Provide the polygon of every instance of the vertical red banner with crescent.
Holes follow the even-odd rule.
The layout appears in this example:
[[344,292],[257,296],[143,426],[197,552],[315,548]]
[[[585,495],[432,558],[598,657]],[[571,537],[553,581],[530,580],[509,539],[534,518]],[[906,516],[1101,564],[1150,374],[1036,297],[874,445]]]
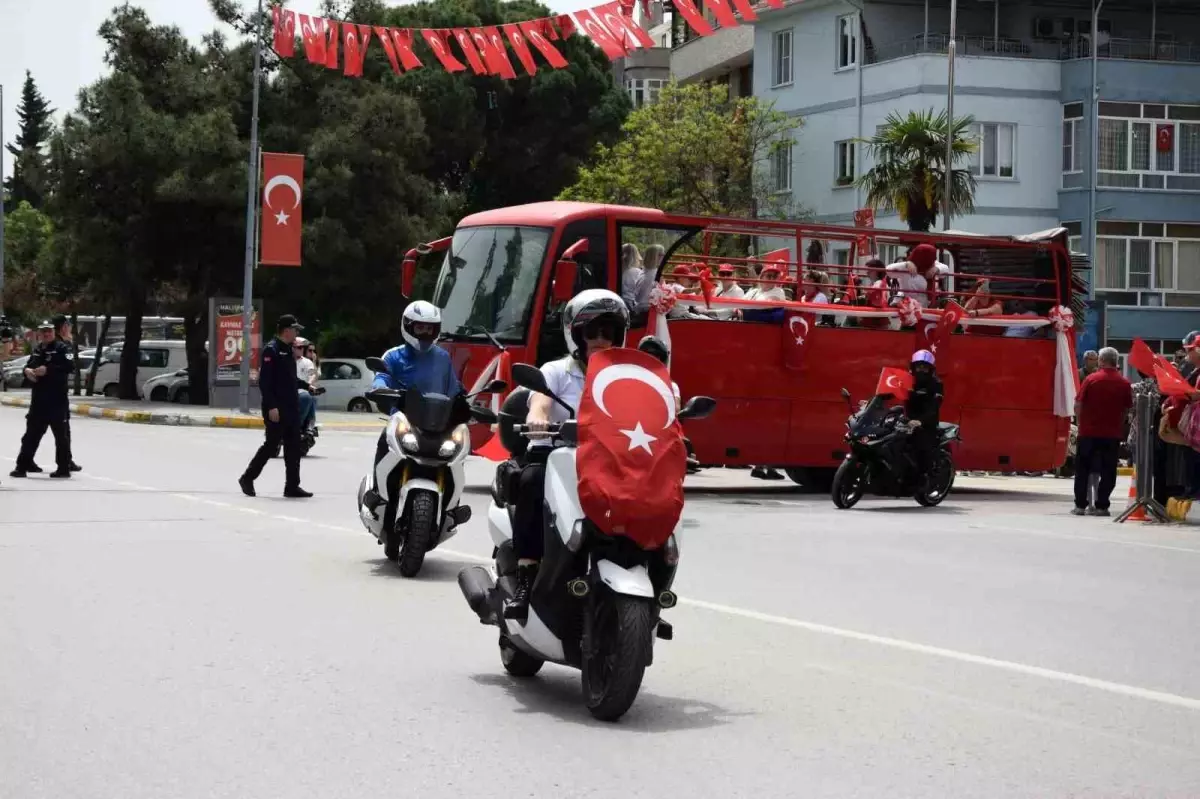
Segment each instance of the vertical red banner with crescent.
[[298,154],[262,153],[263,186],[261,199],[260,244],[259,262],[264,265],[287,266],[300,266],[302,249],[302,212],[304,157]]

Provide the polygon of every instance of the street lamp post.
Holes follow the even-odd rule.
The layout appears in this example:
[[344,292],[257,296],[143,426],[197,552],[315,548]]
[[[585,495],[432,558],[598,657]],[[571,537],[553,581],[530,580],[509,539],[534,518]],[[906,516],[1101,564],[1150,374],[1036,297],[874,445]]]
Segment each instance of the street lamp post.
[[[1093,8],[1091,46],[1092,88],[1092,99],[1089,122],[1091,130],[1091,147],[1089,191],[1089,214],[1090,218],[1089,245],[1089,258],[1092,264],[1096,263],[1097,229],[1096,187],[1098,179],[1099,123],[1098,105],[1100,92],[1098,78],[1098,18],[1105,0],[1100,0]],[[1092,291],[1094,297],[1094,281],[1092,281]]]
[[263,0],[258,0],[257,12],[254,23],[254,35],[255,39],[250,141],[247,177],[248,184],[247,191],[246,229],[243,294],[242,346],[239,387],[239,407],[242,413],[249,413],[251,338],[253,306],[253,276],[255,256],[255,221],[257,201],[258,118],[261,75],[261,34],[263,15]]
[[950,22],[948,52],[947,120],[947,130],[943,222],[943,230],[949,230],[951,223],[951,195],[953,183],[954,143],[954,100],[957,6],[957,0],[951,0],[950,11]]

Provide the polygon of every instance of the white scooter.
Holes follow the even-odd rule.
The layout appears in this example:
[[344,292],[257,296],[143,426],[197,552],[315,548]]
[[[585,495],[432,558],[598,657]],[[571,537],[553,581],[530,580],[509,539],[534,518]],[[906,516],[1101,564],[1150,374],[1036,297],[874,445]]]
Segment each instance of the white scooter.
[[[504,618],[503,607],[516,591],[516,556],[513,549],[512,530],[518,464],[511,460],[498,467],[487,522],[495,548],[493,572],[478,566],[463,569],[457,577],[461,591],[482,623],[499,627],[502,666],[515,677],[533,677],[547,661],[581,669],[584,699],[591,714],[600,720],[615,720],[624,714],[636,698],[646,667],[652,663],[654,637],[671,641],[672,625],[660,619],[660,612],[677,604],[671,588],[679,556],[677,529],[660,550],[644,550],[629,537],[605,535],[585,517],[579,501],[576,465],[577,424],[574,419],[548,429],[554,447],[546,462],[545,487],[546,549],[534,584],[526,623]],[[547,387],[541,371],[520,363],[512,368],[514,380],[521,386],[546,395],[567,408]],[[501,429],[509,443],[526,433],[522,425],[514,423],[513,405],[528,402],[524,391],[511,394],[500,417]],[[715,399],[694,396],[677,415],[678,419],[703,418],[715,408]],[[508,443],[511,453],[524,449]]]
[[[415,390],[401,391],[378,389],[364,395],[386,412],[397,406],[403,408],[389,416],[384,435],[388,450],[379,463],[371,467],[360,483],[357,496],[359,518],[368,532],[383,546],[387,559],[398,562],[401,575],[413,578],[420,570],[426,553],[453,536],[471,516],[471,507],[459,504],[464,486],[464,463],[472,446],[466,423],[450,428],[455,399],[438,394],[423,394]],[[471,418],[484,423],[495,423],[496,415],[488,408],[471,406]],[[367,366],[378,374],[387,370],[381,358],[367,358]],[[484,388],[487,393],[504,391],[504,381],[494,381]]]

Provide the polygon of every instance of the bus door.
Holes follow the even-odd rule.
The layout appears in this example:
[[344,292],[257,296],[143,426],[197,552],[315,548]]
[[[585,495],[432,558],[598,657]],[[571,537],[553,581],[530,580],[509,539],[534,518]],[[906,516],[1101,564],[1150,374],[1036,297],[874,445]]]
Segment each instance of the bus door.
[[[573,295],[587,289],[600,288],[609,288],[608,273],[608,248],[607,221],[603,216],[571,222],[564,229],[550,263],[552,270],[565,251],[581,238],[588,239],[588,247],[586,252],[578,254],[574,259],[578,266]],[[567,346],[562,331],[562,311],[564,303],[555,302],[551,292],[547,292],[535,357],[536,366],[562,357],[567,354]]]

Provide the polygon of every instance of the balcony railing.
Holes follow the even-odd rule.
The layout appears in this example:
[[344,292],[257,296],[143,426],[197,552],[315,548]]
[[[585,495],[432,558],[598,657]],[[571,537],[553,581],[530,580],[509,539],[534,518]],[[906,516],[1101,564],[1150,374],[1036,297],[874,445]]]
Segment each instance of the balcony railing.
[[[1007,37],[957,36],[956,41],[956,54],[960,56],[987,56],[1044,60],[1071,60],[1091,57],[1090,40],[1083,38],[1072,38],[1059,41],[1019,39]],[[1200,44],[1113,38],[1099,47],[1098,57],[1105,59],[1119,59],[1200,63]],[[918,54],[947,54],[950,37],[945,34],[920,34],[911,38],[869,47],[866,51],[866,64],[880,63]]]

